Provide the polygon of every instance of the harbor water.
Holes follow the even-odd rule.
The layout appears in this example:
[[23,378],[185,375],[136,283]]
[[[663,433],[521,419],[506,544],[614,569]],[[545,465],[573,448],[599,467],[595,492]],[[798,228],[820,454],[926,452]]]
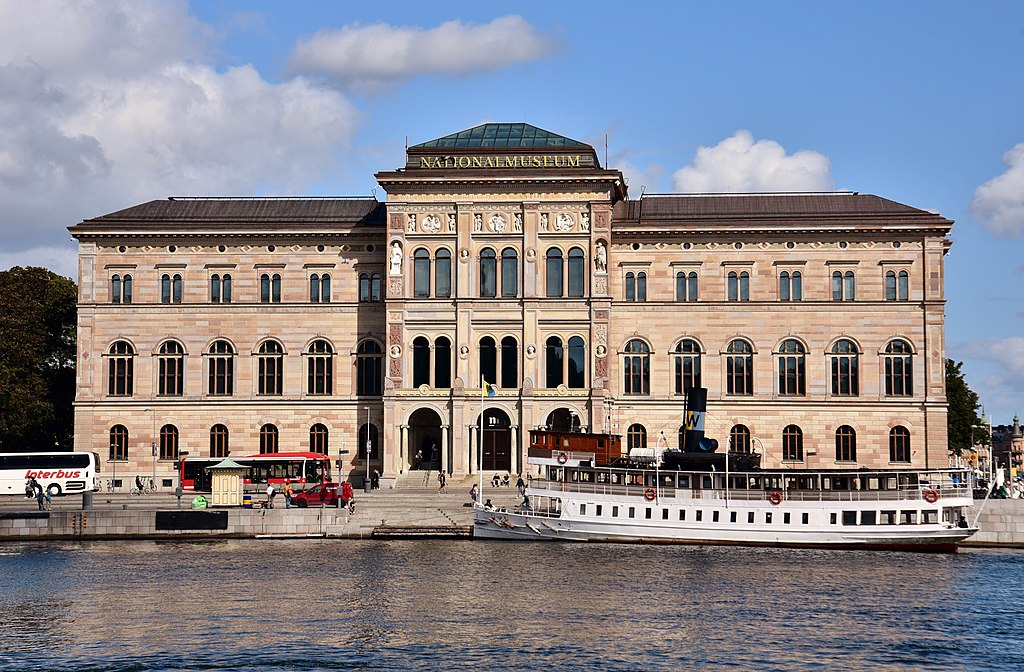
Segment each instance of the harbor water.
[[971,550],[952,555],[703,547],[426,541],[227,540],[206,542],[14,543],[0,545],[0,669],[93,670],[680,670],[1008,670],[1024,666],[1024,611],[1020,602],[1024,552]]

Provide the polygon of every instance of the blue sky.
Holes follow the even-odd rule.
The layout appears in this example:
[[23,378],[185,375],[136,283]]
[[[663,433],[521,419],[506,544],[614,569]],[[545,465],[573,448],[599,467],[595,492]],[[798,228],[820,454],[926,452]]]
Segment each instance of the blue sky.
[[873,193],[955,219],[946,277],[948,356],[964,361],[967,377],[998,425],[1024,410],[1024,120],[1024,2],[704,2],[444,2],[197,2],[0,0],[0,231],[0,268],[36,263],[75,276],[75,249],[64,227],[93,216],[166,195],[283,194],[369,195],[377,186],[372,173],[402,166],[406,139],[411,145],[487,121],[526,121],[602,148],[608,137],[610,165],[627,173],[631,192],[840,189]]

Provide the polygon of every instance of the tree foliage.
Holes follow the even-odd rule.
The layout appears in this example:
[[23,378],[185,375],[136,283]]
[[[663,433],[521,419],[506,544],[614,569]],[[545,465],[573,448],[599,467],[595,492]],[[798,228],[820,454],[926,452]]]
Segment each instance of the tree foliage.
[[988,428],[983,426],[977,411],[980,406],[978,394],[971,390],[966,381],[962,369],[963,363],[947,359],[945,373],[948,408],[947,423],[949,451],[959,456],[972,445],[972,437],[975,444],[988,443]]
[[77,288],[73,281],[43,268],[33,267],[16,267],[0,273],[0,452],[53,450],[55,446],[69,450],[73,443],[73,403],[75,391]]

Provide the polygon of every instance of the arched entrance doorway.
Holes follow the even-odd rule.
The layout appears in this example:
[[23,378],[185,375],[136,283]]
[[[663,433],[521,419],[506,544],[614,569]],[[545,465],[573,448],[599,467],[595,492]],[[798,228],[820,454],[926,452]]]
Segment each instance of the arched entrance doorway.
[[564,407],[555,409],[549,414],[546,425],[549,430],[562,432],[577,431],[581,431],[581,421],[579,415],[573,410]]
[[486,471],[504,471],[508,472],[512,471],[511,441],[511,422],[508,415],[501,409],[489,409],[484,412],[482,429],[483,433],[481,441],[481,470]]
[[441,465],[442,434],[441,427],[441,418],[434,410],[425,408],[416,410],[409,418],[409,444],[407,454],[408,466],[409,470],[439,470]]

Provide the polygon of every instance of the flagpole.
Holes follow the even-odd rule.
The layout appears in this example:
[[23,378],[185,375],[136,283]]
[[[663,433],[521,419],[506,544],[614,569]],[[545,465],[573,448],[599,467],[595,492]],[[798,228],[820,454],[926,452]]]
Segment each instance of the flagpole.
[[482,464],[483,442],[483,428],[484,400],[486,393],[485,380],[481,374],[481,398],[479,422],[478,441],[478,468],[479,490],[478,503],[483,503],[483,487]]

